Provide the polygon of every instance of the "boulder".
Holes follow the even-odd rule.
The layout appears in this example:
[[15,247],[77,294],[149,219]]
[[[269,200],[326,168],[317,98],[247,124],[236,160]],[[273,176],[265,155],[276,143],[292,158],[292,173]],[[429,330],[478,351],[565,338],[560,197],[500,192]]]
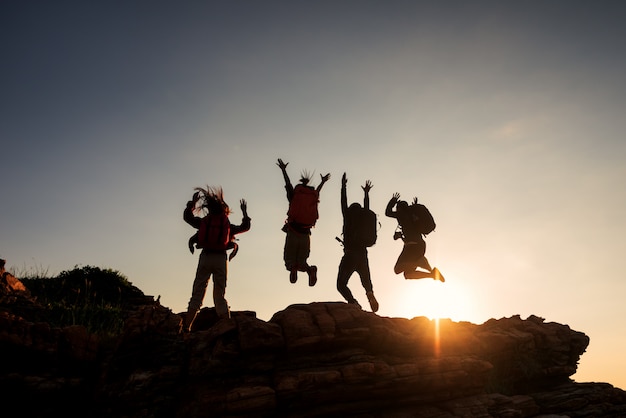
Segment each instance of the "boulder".
[[517,315],[476,324],[418,317],[412,319],[383,317],[339,301],[290,305],[267,321],[259,320],[253,311],[233,312],[230,319],[219,319],[212,308],[202,308],[190,333],[181,333],[181,317],[150,297],[134,297],[124,312],[124,323],[120,335],[96,334],[79,325],[56,327],[45,321],[35,298],[15,284],[0,288],[0,390],[5,398],[16,405],[20,416],[217,417],[538,417],[558,416],[607,417],[626,416],[626,392],[607,383],[577,383],[570,380],[590,340],[583,332],[534,316],[524,319]]

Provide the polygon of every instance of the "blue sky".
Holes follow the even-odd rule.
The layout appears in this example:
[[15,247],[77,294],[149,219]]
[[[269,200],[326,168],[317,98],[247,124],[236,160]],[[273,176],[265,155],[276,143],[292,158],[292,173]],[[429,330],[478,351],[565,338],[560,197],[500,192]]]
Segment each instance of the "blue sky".
[[[440,316],[480,323],[490,318],[537,315],[587,333],[592,339],[574,378],[578,381],[603,381],[626,388],[625,277],[620,260],[624,252],[626,196],[623,189],[626,172],[624,49],[626,7],[620,1],[436,2],[404,1],[306,1],[104,2],[6,2],[0,4],[0,39],[4,58],[0,68],[3,175],[0,215],[0,254],[14,270],[43,269],[55,274],[84,264],[119,270],[135,285],[176,312],[186,309],[197,260],[186,247],[193,230],[181,220],[184,207],[196,186],[220,185],[234,211],[231,221],[240,223],[239,198],[247,199],[253,229],[240,237],[240,252],[230,265],[227,295],[232,310],[254,310],[264,320],[293,303],[342,300],[334,285],[342,249],[334,239],[341,231],[340,178],[347,171],[349,202],[362,200],[361,184],[372,180],[371,205],[381,220],[378,243],[370,249],[370,264],[381,316]],[[319,283],[311,289],[303,278],[291,285],[282,263],[283,225],[287,208],[278,158],[290,163],[287,170],[295,182],[303,170],[332,176],[322,191],[319,222],[313,232],[311,262],[319,267]],[[384,216],[384,207],[395,191],[408,201],[416,196],[433,211],[438,227],[427,239],[427,258],[445,274],[446,283],[405,280],[392,272],[402,244],[392,239],[396,221]],[[357,276],[351,277],[350,288],[364,306],[368,305]]]

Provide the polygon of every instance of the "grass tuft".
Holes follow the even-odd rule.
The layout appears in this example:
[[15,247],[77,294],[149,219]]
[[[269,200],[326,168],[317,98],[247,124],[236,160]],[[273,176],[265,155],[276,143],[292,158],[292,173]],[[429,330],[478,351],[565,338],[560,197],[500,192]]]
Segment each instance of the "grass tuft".
[[118,335],[122,330],[124,323],[124,310],[132,303],[133,299],[142,297],[143,293],[131,284],[126,277],[117,271],[90,266],[79,267],[77,265],[74,269],[62,272],[56,277],[47,277],[47,270],[38,269],[32,270],[30,275],[22,275],[20,279],[44,309],[47,322],[54,326],[84,325],[89,332],[104,335]]

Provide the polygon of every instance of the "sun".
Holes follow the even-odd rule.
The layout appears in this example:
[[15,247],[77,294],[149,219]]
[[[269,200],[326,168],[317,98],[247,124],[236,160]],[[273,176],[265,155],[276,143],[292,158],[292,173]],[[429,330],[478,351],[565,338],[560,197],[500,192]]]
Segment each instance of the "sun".
[[444,283],[430,279],[421,279],[419,280],[403,280],[402,290],[397,288],[394,296],[395,316],[410,318],[418,316],[423,316],[433,319],[441,319],[446,318],[456,321],[463,321],[476,322],[478,311],[472,289],[461,283],[449,280]]

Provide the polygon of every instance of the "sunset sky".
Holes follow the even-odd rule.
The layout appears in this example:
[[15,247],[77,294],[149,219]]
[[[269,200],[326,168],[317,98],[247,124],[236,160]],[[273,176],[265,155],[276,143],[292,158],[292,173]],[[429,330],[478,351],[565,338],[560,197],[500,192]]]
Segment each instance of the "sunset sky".
[[[253,229],[239,237],[240,252],[230,265],[227,296],[232,310],[251,310],[264,320],[293,303],[342,300],[335,286],[342,248],[335,239],[341,232],[340,188],[342,172],[348,175],[348,202],[363,201],[362,184],[372,180],[371,205],[381,221],[378,243],[368,253],[381,317],[443,317],[480,324],[491,318],[536,315],[586,333],[592,339],[573,380],[607,382],[626,389],[626,275],[624,267],[626,215],[626,49],[625,1],[341,1],[124,1],[84,2],[7,0],[0,3],[0,116],[2,171],[0,215],[0,254],[12,271],[45,270],[51,275],[87,265],[118,270],[144,292],[178,313],[186,309],[198,258],[187,250],[187,239],[195,232],[181,217],[195,186],[222,186],[235,223],[241,222],[240,198],[246,198]],[[313,232],[310,262],[318,266],[319,283],[311,289],[303,276],[291,285],[282,257],[287,200],[277,159],[282,157],[295,184],[303,170],[313,172],[316,186],[321,174],[332,173],[321,194],[320,218]],[[393,240],[396,220],[384,216],[384,208],[395,191],[408,201],[416,197],[432,211],[438,227],[427,239],[427,257],[447,278],[444,284],[432,280],[406,281],[392,271],[402,243]],[[369,305],[356,274],[349,286],[365,309]],[[209,291],[204,306],[214,305]]]

